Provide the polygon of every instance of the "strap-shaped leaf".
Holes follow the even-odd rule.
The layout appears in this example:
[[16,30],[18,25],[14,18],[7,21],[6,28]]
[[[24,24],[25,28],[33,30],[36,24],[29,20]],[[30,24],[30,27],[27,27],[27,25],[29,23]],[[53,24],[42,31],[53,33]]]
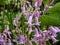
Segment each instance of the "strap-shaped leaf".
[[56,26],[60,26],[60,20],[57,19],[52,17],[53,16],[43,15],[39,17],[39,21],[41,22],[41,26],[47,26],[51,25]]
[[60,3],[56,3],[58,4],[54,4],[56,5],[46,11],[45,14],[46,15],[54,17],[58,19],[60,19]]

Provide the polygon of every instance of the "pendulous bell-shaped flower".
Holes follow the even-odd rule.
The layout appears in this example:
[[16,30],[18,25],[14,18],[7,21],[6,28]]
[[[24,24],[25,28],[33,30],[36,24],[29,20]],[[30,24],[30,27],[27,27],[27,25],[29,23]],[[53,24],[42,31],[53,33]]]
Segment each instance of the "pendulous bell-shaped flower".
[[17,39],[19,39],[17,35],[16,37],[13,41],[13,42],[18,43],[19,40]]
[[34,7],[38,7],[38,3],[37,0],[34,4]]
[[5,45],[5,44],[4,40],[2,36],[0,36],[0,45]]
[[33,24],[38,25],[39,25],[40,22],[38,20],[40,13],[38,10],[35,10],[34,13],[34,17],[35,23]]
[[17,15],[13,22],[14,26],[17,26],[18,22],[18,18]]
[[21,30],[20,31],[19,43],[21,44],[24,44],[26,40],[26,37],[23,35]]
[[49,33],[55,37],[58,35],[55,33],[59,32],[52,26],[50,26],[49,29]]
[[37,28],[35,28],[34,32],[34,36],[37,37],[41,36],[40,35]]
[[32,20],[33,16],[31,11],[27,16],[26,14],[26,18],[28,22],[25,22],[25,24],[32,25]]
[[22,14],[24,14],[26,10],[26,7],[24,6],[22,6]]
[[6,38],[11,38],[11,32],[9,30],[9,26],[7,24],[6,27],[2,34],[6,36],[8,37]]
[[43,0],[38,0],[38,6],[40,7],[42,4]]
[[12,43],[10,39],[7,40],[7,45],[12,45]]
[[54,36],[51,36],[50,38],[53,42],[54,43],[58,41]]
[[20,39],[19,42],[20,44],[24,44],[25,42],[25,36],[24,35],[20,35]]
[[56,32],[60,32],[60,29],[57,27],[53,27],[58,31]]

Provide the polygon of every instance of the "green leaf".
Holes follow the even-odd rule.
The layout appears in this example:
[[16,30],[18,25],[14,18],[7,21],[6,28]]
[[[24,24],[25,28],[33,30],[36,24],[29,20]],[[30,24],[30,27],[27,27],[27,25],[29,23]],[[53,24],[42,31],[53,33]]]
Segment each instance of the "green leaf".
[[58,3],[59,1],[60,3],[60,0],[54,0],[54,4]]
[[0,0],[0,5],[10,4],[11,0]]
[[51,16],[45,15],[43,15],[39,17],[39,21],[41,22],[41,26],[47,26],[51,25],[56,26],[60,26],[60,20],[56,19]]
[[44,5],[49,4],[49,0],[43,0]]
[[45,13],[45,15],[51,16],[57,19],[60,19],[60,3],[55,4],[51,9],[50,7]]

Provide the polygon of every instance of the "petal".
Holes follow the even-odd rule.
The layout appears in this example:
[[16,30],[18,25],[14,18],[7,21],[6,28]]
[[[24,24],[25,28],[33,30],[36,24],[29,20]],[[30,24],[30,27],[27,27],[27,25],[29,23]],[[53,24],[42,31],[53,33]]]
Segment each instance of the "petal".
[[58,41],[54,36],[51,36],[51,39],[53,42],[54,43]]
[[35,28],[34,32],[34,36],[37,37],[41,36],[40,35],[37,28]]

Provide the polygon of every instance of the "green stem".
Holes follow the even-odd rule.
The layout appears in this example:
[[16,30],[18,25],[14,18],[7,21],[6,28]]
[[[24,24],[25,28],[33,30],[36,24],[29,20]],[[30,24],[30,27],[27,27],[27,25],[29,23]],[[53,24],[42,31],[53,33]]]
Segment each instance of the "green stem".
[[36,45],[38,45],[38,42],[36,42]]
[[48,40],[49,45],[51,45],[51,44]]
[[46,40],[44,38],[44,45],[46,45]]
[[24,35],[24,16],[22,15],[21,20],[22,18],[21,24],[22,22],[22,31]]

